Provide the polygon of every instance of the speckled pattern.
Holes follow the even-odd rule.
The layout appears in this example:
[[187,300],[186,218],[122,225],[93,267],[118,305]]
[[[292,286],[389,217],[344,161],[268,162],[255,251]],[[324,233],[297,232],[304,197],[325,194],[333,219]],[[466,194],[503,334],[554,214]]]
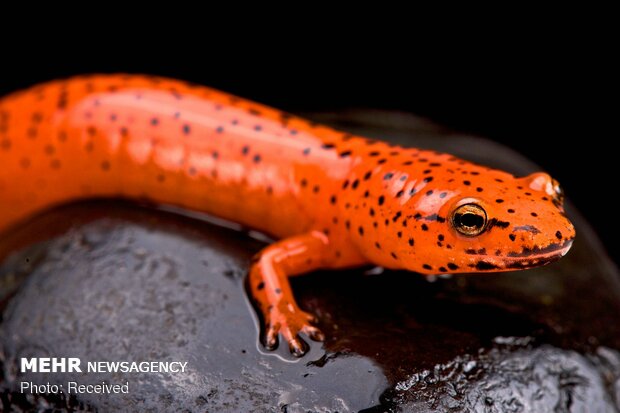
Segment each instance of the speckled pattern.
[[[401,271],[384,271],[381,275],[364,276],[362,270],[320,272],[290,280],[301,308],[318,315],[327,341],[312,346],[305,358],[293,359],[285,348],[269,353],[256,343],[257,321],[248,308],[243,279],[252,256],[267,245],[239,232],[184,217],[137,207],[130,203],[96,202],[76,204],[49,211],[0,238],[0,280],[0,301],[3,305],[0,333],[0,400],[5,411],[57,409],[61,411],[235,411],[390,412],[609,412],[620,411],[620,278],[599,241],[569,202],[566,208],[580,233],[570,254],[556,264],[519,272],[430,278]],[[324,121],[340,120],[352,131],[448,152],[524,175],[539,169],[518,155],[495,143],[461,135],[435,133],[415,118],[362,112],[358,118],[313,115]],[[19,374],[19,357],[30,355],[78,356],[86,360],[188,360],[191,375]],[[127,397],[31,395],[19,393],[20,380],[61,382],[67,379],[89,382],[129,380],[133,388]]]
[[338,131],[212,89],[163,78],[129,75],[100,75],[52,82],[0,99],[0,231],[45,208],[72,200],[96,197],[120,197],[178,206],[222,217],[281,239],[255,256],[248,279],[251,293],[264,324],[263,341],[268,348],[276,348],[280,334],[295,355],[303,355],[307,348],[299,333],[320,341],[325,337],[313,324],[316,318],[297,307],[287,277],[323,268],[345,268],[371,264],[429,274],[502,271],[540,266],[556,260],[567,252],[576,233],[564,213],[560,185],[545,173],[536,173],[520,178],[434,151],[406,148]]

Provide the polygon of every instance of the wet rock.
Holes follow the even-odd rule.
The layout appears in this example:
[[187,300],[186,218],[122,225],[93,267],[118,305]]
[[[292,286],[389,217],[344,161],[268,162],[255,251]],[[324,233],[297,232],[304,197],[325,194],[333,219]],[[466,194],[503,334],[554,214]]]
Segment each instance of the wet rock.
[[[250,257],[265,244],[247,234],[186,217],[117,202],[92,202],[67,206],[47,212],[0,241],[0,297],[3,307],[0,327],[1,399],[4,410],[50,409],[116,411],[341,411],[539,412],[620,411],[620,277],[595,236],[575,210],[568,210],[575,221],[579,235],[570,254],[554,265],[525,272],[429,279],[415,274],[388,271],[370,276],[365,270],[324,272],[293,279],[293,287],[302,307],[317,314],[329,339],[323,346],[315,345],[304,359],[292,359],[282,348],[274,353],[265,352],[257,343],[257,320],[245,296],[243,279]],[[335,118],[315,115],[318,120],[343,123],[349,130],[446,151],[522,174],[537,169],[525,159],[494,143],[441,130],[407,116],[368,111]],[[187,361],[187,373],[20,373],[19,358],[36,356],[77,357],[85,361]],[[72,380],[81,384],[130,382],[130,393],[115,395],[21,394],[19,382],[64,383]]]

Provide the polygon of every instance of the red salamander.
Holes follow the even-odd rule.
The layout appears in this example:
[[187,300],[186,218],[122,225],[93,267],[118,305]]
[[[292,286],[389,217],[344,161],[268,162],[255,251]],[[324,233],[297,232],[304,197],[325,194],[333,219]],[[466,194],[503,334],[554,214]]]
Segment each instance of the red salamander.
[[324,336],[313,324],[314,317],[297,306],[287,278],[319,269],[354,267],[370,264],[426,274],[505,271],[544,265],[562,257],[571,246],[576,231],[564,213],[560,185],[547,174],[538,172],[523,178],[467,162],[453,156],[432,151],[402,147],[337,131],[209,88],[163,78],[133,75],[95,75],[50,82],[0,99],[0,232],[41,210],[71,200],[106,197],[142,199],[208,213],[263,232],[279,240],[257,254],[249,270],[249,288],[263,323],[262,343],[269,349],[276,348],[280,336],[295,355],[303,355],[307,347],[298,334],[302,332],[319,342]]

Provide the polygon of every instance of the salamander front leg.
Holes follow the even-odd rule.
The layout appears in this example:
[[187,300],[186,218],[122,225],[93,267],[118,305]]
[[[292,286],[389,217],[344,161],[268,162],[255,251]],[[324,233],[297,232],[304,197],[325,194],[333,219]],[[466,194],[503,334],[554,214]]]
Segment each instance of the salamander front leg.
[[261,340],[267,349],[272,350],[278,347],[278,337],[280,333],[287,343],[292,354],[298,357],[304,355],[307,350],[307,345],[298,334],[302,332],[308,335],[314,341],[324,341],[324,335],[319,329],[312,325],[317,320],[314,316],[301,310],[296,303],[289,282],[288,277],[305,273],[325,266],[328,255],[328,239],[322,232],[314,231],[307,234],[291,237],[272,244],[263,250],[255,257],[249,273],[249,286],[256,305],[262,317],[262,325]]

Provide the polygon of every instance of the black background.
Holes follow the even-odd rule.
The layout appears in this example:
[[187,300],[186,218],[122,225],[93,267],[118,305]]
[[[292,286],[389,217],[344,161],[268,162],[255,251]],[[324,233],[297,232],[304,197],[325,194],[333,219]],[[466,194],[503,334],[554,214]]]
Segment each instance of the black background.
[[423,39],[408,43],[407,34],[401,35],[398,42],[390,40],[360,41],[353,36],[325,41],[313,40],[290,45],[281,37],[265,43],[247,35],[240,43],[227,43],[206,33],[190,46],[177,39],[155,40],[145,36],[140,42],[124,41],[77,46],[68,39],[56,39],[42,52],[41,47],[4,50],[0,64],[0,95],[45,80],[81,73],[100,72],[149,73],[180,78],[207,85],[293,112],[312,110],[334,110],[350,107],[366,107],[403,110],[419,114],[456,129],[481,135],[506,144],[532,159],[561,182],[567,194],[595,227],[613,258],[618,262],[617,241],[620,220],[617,203],[611,200],[618,191],[618,156],[611,146],[618,134],[615,122],[617,106],[617,73],[612,62],[612,52],[618,52],[596,36],[578,31],[569,33],[550,30],[550,35],[523,39],[518,32],[511,39],[497,38],[490,32],[482,37],[488,41],[481,46],[480,39],[460,39],[459,34],[440,44]]

